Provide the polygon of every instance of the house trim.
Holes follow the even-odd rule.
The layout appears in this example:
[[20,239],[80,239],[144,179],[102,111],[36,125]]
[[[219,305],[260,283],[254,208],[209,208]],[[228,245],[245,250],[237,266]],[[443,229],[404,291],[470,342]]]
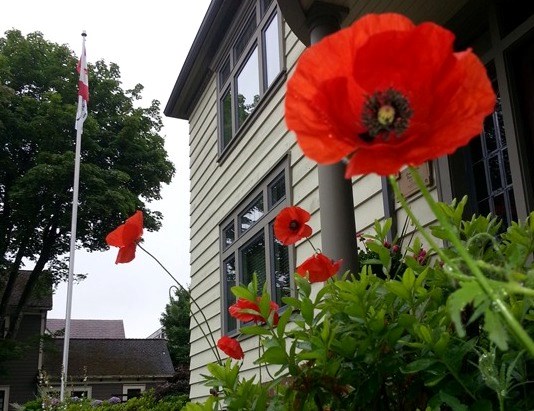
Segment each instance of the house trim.
[[212,0],[184,63],[179,76],[174,86],[164,111],[165,116],[188,120],[192,112],[211,76],[209,76],[211,62],[218,51],[219,46],[239,7],[241,2],[233,0]]
[[10,386],[0,385],[0,391],[3,391],[4,395],[3,404],[2,410],[1,408],[0,411],[8,411],[9,407],[9,400]]

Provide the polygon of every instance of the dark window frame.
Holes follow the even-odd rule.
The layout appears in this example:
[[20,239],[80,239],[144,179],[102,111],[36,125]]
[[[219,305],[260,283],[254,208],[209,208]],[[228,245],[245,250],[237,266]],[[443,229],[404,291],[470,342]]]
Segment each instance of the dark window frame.
[[[285,67],[283,34],[281,14],[275,1],[269,2],[267,9],[263,9],[265,1],[261,0],[255,0],[248,3],[234,23],[234,31],[229,35],[229,39],[223,51],[216,59],[220,62],[216,67],[217,77],[217,102],[218,146],[219,160],[223,159],[232,149],[242,133],[246,130],[253,119],[269,99],[270,95],[282,85],[285,77]],[[238,108],[237,79],[256,48],[257,52],[258,66],[257,78],[259,89],[259,99],[249,115],[239,125]],[[267,51],[265,33],[276,18],[277,23],[278,41],[278,62],[279,68],[278,73],[269,83],[266,57]],[[254,15],[256,20],[256,26],[255,30],[237,57],[235,51],[235,46],[241,39],[247,23]],[[230,111],[231,118],[226,120],[223,101],[226,94],[230,93],[231,106]],[[230,136],[225,135],[225,122],[228,123],[226,130],[230,129]]]
[[[510,194],[509,199],[504,202],[507,214],[514,209],[518,219],[523,221],[534,207],[534,195],[532,189],[534,178],[534,172],[528,155],[532,150],[526,149],[524,126],[524,121],[521,117],[521,105],[518,101],[518,94],[512,56],[518,50],[533,41],[534,15],[520,17],[521,22],[518,26],[502,32],[500,22],[501,17],[495,5],[484,8],[482,4],[476,17],[476,21],[484,23],[477,25],[478,29],[474,31],[464,24],[454,27],[458,40],[463,40],[457,45],[460,49],[471,46],[485,64],[494,64],[499,91],[502,114],[502,124],[504,124],[507,151],[498,159],[508,163],[511,176],[511,187],[507,182],[507,188]],[[476,212],[476,207],[472,203],[473,193],[470,186],[473,182],[469,175],[472,171],[470,160],[470,147],[462,147],[454,154],[440,158],[437,162],[436,173],[439,181],[438,188],[440,201],[449,202],[466,194],[470,196],[467,206],[466,213]],[[468,17],[464,12],[459,21]]]
[[[227,296],[232,295],[226,280],[226,268],[228,263],[233,263],[236,284],[243,284],[242,251],[256,240],[259,236],[263,236],[265,251],[265,264],[267,289],[273,301],[276,295],[275,272],[275,242],[273,230],[273,222],[280,210],[290,204],[290,174],[289,162],[287,158],[273,168],[260,182],[226,217],[219,225],[220,241],[221,309],[221,328],[224,335],[235,335],[241,326],[240,321],[235,321],[229,316],[227,308],[233,301],[229,302]],[[259,195],[262,195],[265,208],[262,216],[245,231],[241,232],[239,225],[239,219]],[[280,178],[284,178],[285,190],[285,196],[273,204],[270,201],[270,190],[274,183],[279,182]],[[295,268],[294,249],[290,246],[288,253],[289,296],[294,294],[294,287],[291,276]],[[235,238],[234,242],[228,246],[224,233],[233,223]],[[282,307],[281,301],[276,302]],[[260,289],[264,284],[259,284]]]

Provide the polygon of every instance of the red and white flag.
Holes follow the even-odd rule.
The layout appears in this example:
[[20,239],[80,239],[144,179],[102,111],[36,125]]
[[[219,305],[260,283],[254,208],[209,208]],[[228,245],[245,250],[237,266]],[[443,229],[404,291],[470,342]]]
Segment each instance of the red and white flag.
[[89,99],[89,90],[88,75],[86,54],[85,43],[85,32],[83,35],[83,40],[82,53],[77,65],[77,72],[79,73],[78,90],[78,105],[76,118],[75,129],[81,131],[83,128],[83,124],[88,114],[87,104]]

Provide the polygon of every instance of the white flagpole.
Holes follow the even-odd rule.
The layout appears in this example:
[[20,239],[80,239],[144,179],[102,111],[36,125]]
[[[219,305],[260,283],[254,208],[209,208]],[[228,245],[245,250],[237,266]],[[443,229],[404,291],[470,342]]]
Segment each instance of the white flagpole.
[[[86,103],[83,99],[81,94],[78,92],[78,109],[76,123],[76,143],[75,154],[74,177],[72,206],[71,229],[69,265],[65,325],[63,356],[61,378],[60,401],[63,402],[65,398],[65,390],[67,381],[68,369],[68,363],[70,336],[71,309],[72,303],[73,280],[76,240],[78,201],[81,148],[81,138],[83,131],[83,119],[79,116],[87,116],[87,108],[80,110]],[[80,80],[85,75],[84,70],[86,70],[85,41],[86,35],[85,30],[82,34],[82,51],[80,69]]]

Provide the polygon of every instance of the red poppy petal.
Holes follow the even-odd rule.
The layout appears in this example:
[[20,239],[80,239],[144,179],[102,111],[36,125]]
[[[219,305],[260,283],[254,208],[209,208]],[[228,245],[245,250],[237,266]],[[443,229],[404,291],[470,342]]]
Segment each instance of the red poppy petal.
[[132,244],[128,245],[119,249],[118,253],[115,264],[123,263],[127,263],[131,261],[135,258],[136,246],[135,242]]
[[[320,82],[312,100],[306,100],[299,94],[302,89],[298,84],[289,84],[286,96],[286,121],[288,129],[293,130],[297,136],[297,141],[305,155],[314,160],[325,164],[337,162],[354,150],[354,141],[357,134],[363,131],[358,121],[361,115],[361,108],[363,104],[363,92],[354,82],[346,78],[337,78]],[[296,72],[292,79],[298,77]]]
[[141,238],[143,230],[139,228],[139,226],[132,224],[125,224],[122,233],[123,238],[123,242],[126,246],[127,245],[134,243],[138,243],[136,242]]
[[310,226],[307,225],[303,225],[300,233],[299,234],[300,236],[305,238],[311,236],[313,232]]
[[353,74],[359,85],[369,93],[373,93],[392,87],[402,92],[422,90],[416,94],[419,96],[432,95],[433,89],[428,89],[429,85],[439,82],[440,68],[448,59],[452,58],[452,45],[455,37],[451,32],[431,23],[424,23],[409,31],[391,31],[375,35],[362,47],[357,52],[353,62],[354,72]]
[[122,224],[106,236],[106,243],[111,246],[119,247],[123,247],[133,242],[137,242],[141,237],[143,233],[143,215],[142,211],[138,210]]
[[142,233],[143,227],[143,214],[141,210],[137,210],[134,214],[134,215],[128,218],[125,223],[134,226]]
[[105,240],[108,245],[117,247],[121,247],[125,246],[123,239],[124,224],[122,224],[114,230],[107,235]]
[[222,350],[226,354],[232,358],[237,359],[244,359],[244,354],[240,344],[238,341],[227,336],[223,336],[218,340],[217,344],[218,348]]

